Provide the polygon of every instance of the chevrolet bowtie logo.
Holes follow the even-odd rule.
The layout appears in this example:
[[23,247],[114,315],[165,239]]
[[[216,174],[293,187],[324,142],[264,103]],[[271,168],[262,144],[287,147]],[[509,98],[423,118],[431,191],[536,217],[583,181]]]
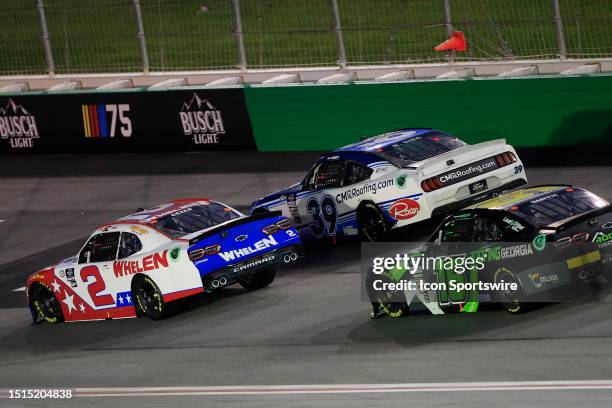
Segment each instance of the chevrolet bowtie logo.
[[240,235],[236,237],[235,240],[237,242],[243,241],[247,239],[249,237],[246,235]]

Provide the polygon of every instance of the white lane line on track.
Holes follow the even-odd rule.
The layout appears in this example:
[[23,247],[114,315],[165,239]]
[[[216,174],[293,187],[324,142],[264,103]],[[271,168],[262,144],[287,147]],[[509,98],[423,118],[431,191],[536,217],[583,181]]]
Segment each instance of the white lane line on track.
[[14,292],[25,292],[26,288],[25,285],[24,287],[20,287],[12,290]]
[[530,381],[508,382],[475,382],[453,383],[356,384],[318,385],[293,385],[275,386],[271,385],[251,386],[204,386],[182,387],[142,387],[108,388],[76,388],[75,397],[144,396],[159,396],[244,395],[319,394],[354,394],[377,393],[451,392],[468,391],[514,391],[537,390],[612,390],[612,380],[591,380],[589,381]]

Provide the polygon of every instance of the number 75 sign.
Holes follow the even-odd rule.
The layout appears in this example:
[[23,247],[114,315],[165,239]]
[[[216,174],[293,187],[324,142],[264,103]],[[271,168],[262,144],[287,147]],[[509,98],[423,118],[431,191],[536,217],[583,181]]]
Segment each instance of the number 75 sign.
[[96,104],[92,105],[81,105],[83,120],[85,138],[113,137],[120,132],[123,137],[130,137],[132,134],[132,123],[129,116],[130,108],[130,104]]

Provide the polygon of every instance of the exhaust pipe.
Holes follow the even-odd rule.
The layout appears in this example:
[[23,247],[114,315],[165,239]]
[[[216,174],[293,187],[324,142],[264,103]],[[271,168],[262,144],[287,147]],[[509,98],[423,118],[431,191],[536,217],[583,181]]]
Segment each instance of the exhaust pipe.
[[290,252],[292,253],[287,254],[283,257],[283,261],[286,263],[297,260],[298,256],[298,254],[294,252]]
[[216,279],[211,282],[211,286],[216,289],[217,288],[224,286],[228,283],[228,281],[227,277],[223,276],[219,277],[221,278]]

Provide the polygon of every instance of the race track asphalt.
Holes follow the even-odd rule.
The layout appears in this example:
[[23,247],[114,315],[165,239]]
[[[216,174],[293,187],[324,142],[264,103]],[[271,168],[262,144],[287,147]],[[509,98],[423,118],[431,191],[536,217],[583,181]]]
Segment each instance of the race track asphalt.
[[[0,157],[0,388],[169,387],[232,386],[234,391],[223,394],[166,396],[151,395],[77,398],[70,401],[0,400],[0,406],[61,406],[200,407],[227,406],[279,407],[296,406],[333,407],[433,406],[594,407],[612,406],[612,389],[567,389],[561,386],[543,390],[487,390],[395,392],[298,393],[240,394],[240,386],[455,383],[612,380],[612,305],[610,301],[551,305],[517,317],[495,309],[477,313],[434,316],[419,314],[400,319],[369,320],[369,304],[360,299],[359,244],[342,244],[331,250],[316,246],[308,247],[308,258],[297,265],[282,268],[271,287],[251,293],[234,286],[197,302],[182,313],[162,322],[139,319],[33,326],[21,291],[27,274],[76,252],[95,226],[143,207],[182,197],[211,197],[245,211],[253,199],[299,180],[318,155],[314,153],[239,153]],[[607,199],[612,199],[612,167],[598,166],[531,167],[527,168],[530,184],[567,183],[585,187]],[[406,240],[417,240],[433,227],[427,224],[406,233]]]

